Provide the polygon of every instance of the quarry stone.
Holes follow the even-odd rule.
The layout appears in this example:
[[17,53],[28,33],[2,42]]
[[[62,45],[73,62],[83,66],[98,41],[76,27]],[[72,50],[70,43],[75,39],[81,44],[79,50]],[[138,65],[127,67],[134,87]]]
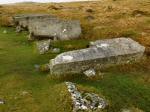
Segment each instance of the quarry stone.
[[54,59],[50,60],[50,73],[53,74],[57,75],[66,74],[73,74],[82,73],[87,70],[91,68],[92,68],[97,71],[109,66],[113,66],[115,65],[127,63],[138,60],[139,59],[143,56],[145,49],[146,48],[142,46],[137,42],[129,38],[125,38],[121,37],[123,38],[108,39],[95,41],[94,43],[93,41],[91,46],[90,44],[90,48],[65,52],[57,56]]
[[[17,27],[17,31],[21,31],[21,28],[25,29],[29,31],[29,40],[36,39],[36,38],[40,39],[49,38],[55,40],[67,40],[79,38],[79,37],[81,33],[81,29],[80,22],[77,20],[64,20],[57,17],[51,15],[37,14],[28,14],[26,15],[19,15],[14,17],[14,21]],[[19,26],[21,27],[18,27]]]

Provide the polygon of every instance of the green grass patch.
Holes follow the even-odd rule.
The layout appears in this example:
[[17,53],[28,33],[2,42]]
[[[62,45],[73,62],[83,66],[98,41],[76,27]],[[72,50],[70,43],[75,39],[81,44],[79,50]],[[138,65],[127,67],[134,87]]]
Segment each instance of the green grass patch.
[[[146,82],[146,84],[142,79],[146,77],[149,78],[148,71],[129,73],[125,73],[110,71],[104,75],[104,77],[100,80],[95,81],[87,79],[83,76],[60,80],[58,79],[53,79],[48,77],[49,73],[44,73],[36,71],[34,67],[35,64],[43,64],[48,63],[50,59],[54,58],[58,54],[53,54],[49,52],[43,55],[38,54],[35,50],[34,42],[27,42],[27,32],[23,32],[19,34],[15,33],[15,29],[13,28],[0,27],[0,99],[4,99],[5,103],[4,105],[0,105],[0,112],[71,112],[72,108],[70,96],[68,92],[64,83],[65,80],[77,83],[83,90],[95,92],[105,97],[108,101],[110,105],[105,111],[110,112],[118,112],[121,108],[128,107],[133,107],[131,106],[137,107],[145,111],[145,112],[149,112],[150,108],[150,84]],[[61,52],[85,48],[89,42],[89,40],[80,39],[82,40],[77,40],[54,42],[53,46],[61,49]],[[8,30],[6,34],[3,33],[4,30]],[[28,92],[25,95],[24,92]],[[134,75],[137,73],[139,75]]]

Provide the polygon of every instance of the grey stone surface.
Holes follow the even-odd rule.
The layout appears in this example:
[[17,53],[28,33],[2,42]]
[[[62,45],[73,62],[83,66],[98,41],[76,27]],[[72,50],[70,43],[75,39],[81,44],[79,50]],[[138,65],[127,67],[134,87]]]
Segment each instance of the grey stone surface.
[[50,61],[50,70],[51,74],[57,74],[55,75],[66,74],[71,74],[82,73],[86,70],[92,68],[96,70],[100,70],[101,68],[110,66],[124,63],[128,63],[132,61],[136,61],[136,60],[141,58],[142,57],[145,50],[145,48],[135,41],[129,38],[115,38],[117,39],[112,39],[100,40],[92,43],[94,44],[89,48],[78,50],[66,52],[59,55],[55,58],[51,60]]
[[81,29],[80,22],[76,20],[63,20],[57,17],[51,15],[37,14],[29,14],[27,15],[19,15],[14,17],[14,20],[16,24],[16,26],[20,26],[21,27],[17,27],[17,32],[21,31],[21,28],[28,29],[30,36],[29,35],[29,40],[31,40],[37,38],[48,38],[56,40],[56,39],[61,40],[67,40],[79,38],[79,37],[81,33]]
[[87,70],[83,72],[87,77],[91,77],[96,75],[96,71],[94,69],[91,69]]
[[37,47],[40,54],[44,54],[45,53],[49,50],[50,46],[50,38],[49,40],[45,40],[39,41],[37,43]]
[[45,21],[36,21],[31,23],[31,25],[29,25],[29,32],[33,34],[33,37],[44,37],[48,38],[47,37],[52,39],[57,38],[54,40],[58,39],[56,40],[69,40],[79,38],[79,37],[81,33],[81,29],[79,21],[62,20],[57,18],[52,18]]
[[31,23],[38,20],[44,20],[49,18],[54,17],[54,16],[46,14],[19,14],[21,15],[17,15],[13,17],[14,22],[16,26],[19,26],[25,29],[28,29],[28,27],[30,24]]
[[67,87],[69,92],[70,92],[73,103],[73,111],[75,112],[81,110],[91,111],[94,110],[103,109],[108,105],[106,101],[102,98],[100,98],[97,94],[93,93],[81,92],[79,92],[75,84],[71,82],[66,82]]

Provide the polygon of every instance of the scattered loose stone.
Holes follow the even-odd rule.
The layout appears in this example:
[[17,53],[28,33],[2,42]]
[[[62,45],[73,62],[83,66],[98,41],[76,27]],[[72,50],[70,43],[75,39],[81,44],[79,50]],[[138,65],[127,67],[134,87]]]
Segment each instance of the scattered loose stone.
[[60,48],[53,48],[51,52],[54,53],[60,53]]
[[77,89],[74,83],[70,82],[66,82],[67,87],[69,92],[70,92],[73,103],[73,111],[75,112],[81,110],[93,110],[104,109],[107,105],[106,101],[102,98],[100,98],[97,94],[93,93],[80,93]]
[[37,47],[40,54],[44,54],[45,53],[49,50],[50,46],[50,38],[49,40],[45,40],[39,41],[37,43]]
[[1,99],[0,100],[0,104],[5,104],[5,101]]
[[90,70],[86,70],[84,73],[87,77],[91,77],[96,75],[96,73],[94,69],[88,69]]

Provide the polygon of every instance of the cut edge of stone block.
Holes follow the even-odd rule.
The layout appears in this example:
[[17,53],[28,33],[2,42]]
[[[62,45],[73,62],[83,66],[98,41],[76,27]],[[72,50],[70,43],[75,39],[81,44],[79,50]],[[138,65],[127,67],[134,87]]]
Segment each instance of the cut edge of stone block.
[[129,38],[117,38],[113,39],[108,39],[96,41],[94,42],[97,43],[89,48],[78,50],[71,51],[63,53],[57,56],[54,59],[50,60],[50,70],[51,74],[70,74],[82,73],[82,72],[91,68],[95,69],[96,70],[112,65],[116,65],[121,64],[128,63],[131,61],[135,61],[139,59],[143,56],[145,49],[146,48],[133,40]]

